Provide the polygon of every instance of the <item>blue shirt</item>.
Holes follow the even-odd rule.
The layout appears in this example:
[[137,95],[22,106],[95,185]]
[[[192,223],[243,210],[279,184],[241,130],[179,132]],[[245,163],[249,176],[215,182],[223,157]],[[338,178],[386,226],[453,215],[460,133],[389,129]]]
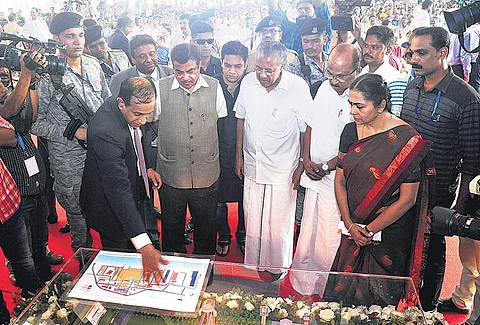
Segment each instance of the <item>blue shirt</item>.
[[[278,6],[278,10],[274,12],[270,12],[270,14],[280,16],[283,18],[281,26],[282,30],[282,41],[286,48],[296,51],[299,55],[303,53],[303,48],[300,34],[299,33],[300,26],[296,23],[289,20],[285,12]],[[326,33],[328,37],[327,42],[324,44],[323,51],[328,54],[331,41],[333,35],[333,31],[331,25],[330,14],[328,6],[325,1],[319,8],[314,7],[316,17],[322,19],[326,23],[327,27]]]

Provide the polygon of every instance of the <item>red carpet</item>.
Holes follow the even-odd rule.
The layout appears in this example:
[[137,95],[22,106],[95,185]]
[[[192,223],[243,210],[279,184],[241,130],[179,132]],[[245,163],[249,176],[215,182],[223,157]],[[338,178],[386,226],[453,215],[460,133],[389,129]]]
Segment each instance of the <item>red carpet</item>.
[[[443,287],[441,297],[449,297],[455,288],[461,273],[461,265],[458,256],[458,238],[447,238],[447,268]],[[57,253],[64,255],[67,261],[73,254],[71,246],[70,234],[62,234],[58,231],[66,222],[65,211],[57,204],[57,211],[59,215],[59,220],[57,224],[49,225],[50,234],[49,243],[51,250]],[[18,288],[11,285],[8,279],[8,271],[5,265],[3,253],[0,252],[0,288],[3,292],[10,312],[14,306],[13,297],[12,293],[18,293]],[[236,243],[235,238],[233,238],[229,254],[225,257],[216,256],[215,259],[220,261],[242,263],[243,257]],[[237,222],[236,208],[235,204],[229,204],[229,221],[231,228],[233,234],[236,230]],[[449,324],[461,324],[468,318],[466,315],[446,314],[445,316]],[[72,266],[66,270],[74,276],[78,274],[78,263],[72,263]],[[282,294],[292,294],[287,281],[281,288]],[[92,231],[94,240],[94,248],[101,248],[100,242],[97,234]],[[193,244],[186,247],[190,253],[193,249]],[[62,265],[52,268],[59,271]]]

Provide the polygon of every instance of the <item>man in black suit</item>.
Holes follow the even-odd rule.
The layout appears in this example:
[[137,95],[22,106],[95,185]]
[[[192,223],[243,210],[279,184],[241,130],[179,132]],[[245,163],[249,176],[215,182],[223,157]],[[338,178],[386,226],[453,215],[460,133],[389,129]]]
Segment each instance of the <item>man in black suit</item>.
[[109,47],[112,49],[119,49],[125,52],[128,56],[130,55],[129,46],[129,41],[127,37],[132,31],[132,20],[127,17],[121,17],[117,19],[117,24],[115,32],[109,36],[108,41]]
[[159,174],[147,163],[149,150],[143,150],[149,142],[141,140],[147,118],[155,109],[156,91],[153,82],[145,78],[136,77],[127,79],[122,83],[118,96],[109,98],[100,108],[91,120],[87,131],[88,147],[80,198],[82,209],[86,216],[88,226],[98,231],[104,248],[137,251],[142,255],[143,266],[145,277],[159,279],[160,263],[164,263],[161,254],[154,246],[151,233],[159,230],[151,227],[157,228],[149,188],[149,179],[156,190],[163,184]]

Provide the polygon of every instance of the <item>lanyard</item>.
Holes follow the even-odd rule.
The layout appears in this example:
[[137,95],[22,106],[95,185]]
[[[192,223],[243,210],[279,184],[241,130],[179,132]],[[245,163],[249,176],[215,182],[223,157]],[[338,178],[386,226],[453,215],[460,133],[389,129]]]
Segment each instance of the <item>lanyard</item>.
[[20,133],[18,132],[16,134],[18,146],[19,145],[25,152],[26,148],[26,147]]
[[[433,108],[430,114],[430,117],[432,120],[436,113],[441,96],[441,92],[442,91],[438,90],[433,107]],[[421,89],[419,88],[416,104],[415,109],[416,114],[417,118],[424,122],[428,122],[427,123],[431,120],[425,121],[424,121],[420,118],[419,109],[419,104]]]

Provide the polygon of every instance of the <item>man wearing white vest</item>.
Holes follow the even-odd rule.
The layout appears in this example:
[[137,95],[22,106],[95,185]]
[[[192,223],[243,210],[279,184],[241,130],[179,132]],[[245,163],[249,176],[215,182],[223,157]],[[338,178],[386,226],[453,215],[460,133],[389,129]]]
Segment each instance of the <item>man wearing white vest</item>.
[[217,125],[218,118],[228,116],[222,89],[216,79],[200,74],[200,49],[196,44],[178,44],[171,52],[174,71],[174,75],[159,80],[159,114],[157,169],[164,181],[160,193],[162,200],[162,247],[164,252],[175,252],[186,253],[184,235],[187,205],[195,223],[194,235],[195,241],[194,254],[215,255],[216,229],[215,224],[220,170]]

